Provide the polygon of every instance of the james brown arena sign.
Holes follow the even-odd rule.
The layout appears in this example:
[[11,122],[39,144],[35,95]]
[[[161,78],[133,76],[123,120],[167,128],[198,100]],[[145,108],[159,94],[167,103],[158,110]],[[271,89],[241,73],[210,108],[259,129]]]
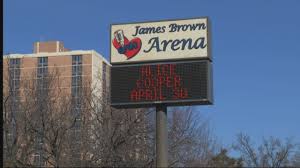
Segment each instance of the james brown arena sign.
[[154,106],[155,104],[178,105],[212,104],[212,85],[211,60],[210,51],[208,18],[198,18],[194,19],[174,20],[152,22],[121,24],[117,24],[111,25],[111,62],[112,66],[111,75],[111,105],[117,107],[133,107]]

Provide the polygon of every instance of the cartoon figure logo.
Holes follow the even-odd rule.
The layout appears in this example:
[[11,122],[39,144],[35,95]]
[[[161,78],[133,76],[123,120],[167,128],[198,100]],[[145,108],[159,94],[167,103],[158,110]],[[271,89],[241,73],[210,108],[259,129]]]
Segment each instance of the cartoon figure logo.
[[124,36],[123,30],[118,30],[114,32],[114,39],[112,40],[113,46],[117,49],[119,54],[124,54],[127,58],[127,60],[130,59],[136,55],[140,51],[142,43],[140,38],[135,38],[130,41],[128,40],[126,36]]

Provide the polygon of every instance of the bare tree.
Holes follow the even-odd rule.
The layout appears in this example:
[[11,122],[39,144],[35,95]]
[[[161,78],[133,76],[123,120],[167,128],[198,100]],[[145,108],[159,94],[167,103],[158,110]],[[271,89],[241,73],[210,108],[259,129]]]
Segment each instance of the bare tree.
[[237,135],[237,142],[233,147],[233,148],[241,153],[241,156],[246,166],[257,167],[276,167],[289,166],[290,164],[290,157],[295,146],[291,141],[292,140],[288,139],[284,142],[277,138],[271,137],[267,139],[263,138],[263,143],[256,149],[251,141],[249,136],[241,133]]
[[238,159],[228,156],[227,152],[229,152],[225,149],[221,149],[221,151],[219,153],[212,157],[212,158],[207,166],[212,167],[243,167],[242,160],[243,159],[239,158]]
[[[11,79],[10,74],[6,75],[6,82],[7,88],[3,98],[5,141],[5,165],[10,166],[51,166],[55,167],[64,166],[102,166],[100,165],[114,166],[144,164],[142,160],[146,160],[146,154],[144,148],[146,138],[145,134],[146,130],[145,119],[146,111],[141,109],[124,110],[112,109],[108,103],[107,96],[97,93],[103,93],[95,88],[91,87],[91,81],[85,81],[83,85],[79,87],[80,91],[77,100],[63,89],[60,84],[66,79],[61,79],[59,70],[55,68],[51,71],[42,68],[31,74],[23,75],[22,84],[18,97],[23,100],[14,101],[16,97]],[[19,67],[13,68],[15,74],[15,68],[19,72]],[[21,107],[16,111],[16,105]]]
[[[27,107],[27,111],[23,112],[26,114],[26,123],[31,134],[34,140],[34,144],[33,148],[37,156],[40,160],[38,165],[43,166],[50,166],[59,167],[62,160],[62,157],[66,143],[68,131],[74,126],[74,118],[71,114],[71,100],[67,95],[66,91],[62,89],[60,85],[61,81],[59,72],[57,68],[53,68],[53,71],[49,72],[46,76],[42,77],[37,77],[37,80],[30,80],[24,81],[24,86],[26,89],[24,92],[24,98],[23,105]],[[34,158],[32,165],[37,165],[37,163],[34,163],[36,158]],[[33,74],[32,76],[37,76]]]
[[91,116],[89,131],[90,135],[90,143],[93,147],[90,147],[90,165],[101,166],[144,166],[147,162],[147,153],[145,153],[146,142],[148,129],[146,123],[146,117],[149,113],[144,109],[119,109],[111,108],[103,96],[95,93],[96,88],[92,88],[86,95],[86,99],[89,104],[89,109]]
[[[91,161],[94,163],[91,165],[104,166],[129,166],[150,167],[155,166],[155,109],[117,109],[111,108],[98,112],[94,111],[97,109],[101,110],[101,108],[94,106],[92,111],[95,116],[95,120],[92,120],[94,127],[92,134],[94,147],[92,151]],[[198,112],[191,108],[171,108],[169,112],[169,160],[170,166],[205,166],[214,155],[219,148],[218,144],[209,127],[209,123],[202,118]],[[93,104],[102,104],[93,102]],[[99,96],[99,101],[102,101]],[[93,101],[98,100],[94,98]]]
[[[13,72],[6,75],[4,84],[7,86],[3,96],[4,122],[3,120],[5,147],[5,165],[14,167],[19,166],[49,166],[53,167],[68,166],[111,166],[115,167],[122,166],[128,166],[151,167],[155,165],[155,111],[153,108],[149,109],[119,109],[111,108],[109,102],[109,86],[100,88],[98,83],[93,83],[86,79],[78,89],[80,90],[75,100],[74,96],[66,91],[60,84],[65,81],[61,77],[60,71],[55,68],[48,72],[48,69],[39,69],[32,74],[26,74],[19,84],[15,90],[16,84],[10,80],[14,78],[8,75],[19,73],[17,68],[13,67],[6,72]],[[215,152],[218,147],[216,141],[209,127],[209,123],[203,119],[198,112],[191,108],[170,108],[169,113],[169,154],[170,166],[174,166],[205,165]],[[99,76],[99,83],[103,82],[103,78]]]
[[297,143],[298,147],[298,148],[295,149],[294,154],[291,159],[291,163],[290,166],[299,167],[300,167],[300,145],[298,144]]
[[[42,77],[37,75],[37,71],[30,74],[26,74],[20,75],[20,67],[14,67],[9,63],[13,63],[17,60],[19,63],[21,59],[6,59],[7,67],[9,68],[4,76],[4,82],[5,86],[3,98],[4,118],[3,125],[5,130],[4,137],[4,144],[5,148],[4,153],[5,158],[4,165],[9,166],[50,166],[59,167],[63,157],[67,140],[67,131],[74,126],[74,119],[70,113],[71,101],[65,92],[61,89],[60,84],[62,80],[58,71],[56,68]],[[18,77],[17,87],[16,88],[15,75],[17,71]],[[39,160],[39,165],[35,160]]]
[[20,165],[18,158],[19,151],[22,146],[21,140],[24,135],[24,131],[20,122],[19,121],[23,116],[20,115],[20,108],[18,105],[20,101],[19,96],[20,79],[19,81],[20,73],[20,69],[19,64],[20,60],[12,59],[5,59],[3,63],[4,72],[3,77],[3,84],[4,88],[3,93],[3,131],[4,153],[3,151],[4,159],[4,166],[12,166],[14,167]]
[[180,108],[171,108],[169,114],[171,115],[169,119],[169,166],[206,166],[210,160],[219,148],[216,138],[212,133],[211,129],[210,129],[208,120],[205,120],[201,113],[194,108],[189,107],[189,108],[184,107]]

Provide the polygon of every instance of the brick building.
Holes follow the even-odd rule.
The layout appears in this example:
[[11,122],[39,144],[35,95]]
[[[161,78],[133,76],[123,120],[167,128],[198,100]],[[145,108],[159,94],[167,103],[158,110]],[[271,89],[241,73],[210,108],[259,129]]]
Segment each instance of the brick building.
[[[81,134],[80,129],[81,122],[80,101],[83,87],[86,87],[86,81],[93,88],[95,93],[102,97],[105,102],[109,102],[109,91],[109,77],[110,65],[103,56],[93,50],[71,50],[64,48],[63,42],[57,41],[51,41],[47,42],[38,42],[34,43],[33,52],[32,54],[9,54],[3,56],[3,92],[5,95],[9,95],[11,112],[11,116],[16,116],[20,110],[18,106],[19,102],[24,99],[24,86],[22,84],[25,79],[35,79],[37,82],[37,86],[42,88],[46,85],[44,78],[53,71],[59,71],[60,79],[58,84],[60,89],[56,92],[64,92],[65,96],[72,97],[72,107],[75,115],[77,116],[73,130],[74,149],[72,157],[75,165],[81,165],[75,162],[80,160],[80,145],[78,145],[80,141],[80,136],[76,136]],[[35,143],[36,152],[33,155],[33,161],[35,166],[47,166],[43,161],[43,151],[38,149],[43,147],[43,138],[36,134]],[[7,135],[7,139],[13,139],[16,133],[16,125],[15,121],[11,121],[10,124],[11,130]]]

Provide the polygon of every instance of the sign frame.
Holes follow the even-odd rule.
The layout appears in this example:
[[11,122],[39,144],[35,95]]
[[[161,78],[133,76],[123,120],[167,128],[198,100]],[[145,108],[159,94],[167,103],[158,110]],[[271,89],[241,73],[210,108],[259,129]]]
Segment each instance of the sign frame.
[[[112,103],[111,101],[111,106],[117,108],[139,108],[154,107],[158,105],[174,106],[178,106],[199,105],[213,105],[214,100],[213,99],[213,79],[212,66],[213,66],[210,60],[201,60],[197,60],[174,61],[165,62],[153,63],[142,63],[136,64],[138,63],[127,65],[129,64],[115,66],[116,68],[120,67],[141,66],[148,65],[169,64],[185,63],[202,62],[207,62],[207,98],[203,99],[198,99],[170,100],[159,101],[145,102],[146,101],[142,102],[122,103]],[[111,78],[110,83],[111,87],[110,87],[112,90],[112,80]],[[110,67],[113,68],[115,67]],[[112,74],[112,69],[111,72]]]
[[[109,51],[110,56],[109,60],[111,65],[121,65],[125,64],[128,65],[133,64],[152,63],[168,62],[172,61],[173,62],[177,61],[192,60],[190,61],[197,60],[210,60],[212,63],[213,57],[212,59],[211,46],[211,25],[210,20],[208,16],[205,16],[201,17],[196,17],[180,19],[172,19],[158,20],[154,20],[139,22],[121,23],[116,23],[110,24],[109,47],[110,48]],[[126,62],[122,62],[112,63],[111,60],[112,54],[111,56],[112,41],[111,36],[112,30],[112,26],[117,25],[124,25],[148,23],[155,22],[177,21],[179,21],[190,20],[193,19],[206,19],[207,23],[206,27],[207,27],[206,35],[207,39],[207,57],[202,57],[184,58],[168,59],[150,60],[136,61]]]

